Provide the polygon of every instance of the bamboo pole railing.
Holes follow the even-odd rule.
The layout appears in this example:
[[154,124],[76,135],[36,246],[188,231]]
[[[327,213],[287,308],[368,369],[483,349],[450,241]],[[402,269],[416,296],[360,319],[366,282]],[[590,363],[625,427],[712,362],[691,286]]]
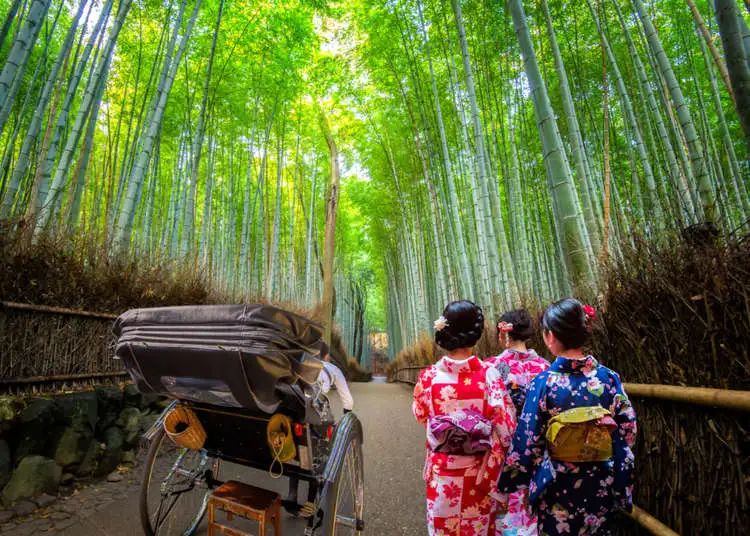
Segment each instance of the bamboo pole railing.
[[106,320],[113,320],[117,318],[117,315],[107,313],[93,312],[52,306],[28,304],[6,301],[0,301],[0,309],[8,309],[25,311],[42,313],[55,314],[92,318]]
[[114,372],[104,372],[60,375],[40,376],[13,378],[0,378],[0,386],[5,385],[19,385],[45,383],[69,381],[78,381],[98,379],[122,377],[128,376],[128,373],[124,371],[116,371]]
[[[750,391],[746,391],[699,387],[690,387],[673,385],[657,384],[623,383],[624,387],[629,396],[636,398],[650,398],[740,411],[750,411]],[[417,374],[413,372],[421,370],[426,367],[416,366],[397,368],[396,375],[396,380],[404,383],[415,384]],[[409,373],[407,378],[401,377],[403,371]]]
[[731,390],[699,387],[690,387],[670,385],[626,383],[623,385],[629,396],[634,397],[651,398],[733,410],[750,411],[750,391]]
[[679,536],[679,534],[648,513],[637,506],[634,506],[632,513],[628,514],[630,518],[636,521],[639,525],[647,530],[654,536]]

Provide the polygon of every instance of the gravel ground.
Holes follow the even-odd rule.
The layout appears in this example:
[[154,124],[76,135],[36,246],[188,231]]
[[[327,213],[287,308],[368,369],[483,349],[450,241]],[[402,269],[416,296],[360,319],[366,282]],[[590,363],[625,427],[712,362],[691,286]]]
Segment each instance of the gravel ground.
[[[407,386],[380,383],[352,384],[356,413],[364,424],[365,496],[365,534],[372,536],[425,535],[424,489],[421,474],[424,456],[424,430],[410,417],[411,390]],[[0,525],[1,536],[28,536],[38,534],[57,534],[67,536],[130,536],[140,534],[138,503],[140,472],[138,468],[124,474],[120,482],[99,482],[86,487],[67,497],[62,497],[27,517],[15,519]],[[245,481],[286,494],[286,479],[274,480],[262,472],[224,464],[221,477]],[[301,535],[304,527],[301,521],[283,514],[283,533],[292,536]],[[197,534],[206,535],[205,526]]]

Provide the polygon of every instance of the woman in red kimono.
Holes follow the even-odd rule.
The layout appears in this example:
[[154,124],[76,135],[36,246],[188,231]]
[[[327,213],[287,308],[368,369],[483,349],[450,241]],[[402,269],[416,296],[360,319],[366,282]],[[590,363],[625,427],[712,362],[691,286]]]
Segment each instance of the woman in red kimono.
[[[495,367],[503,379],[514,405],[517,415],[521,414],[526,397],[527,388],[533,378],[550,367],[550,363],[541,357],[532,349],[527,348],[526,343],[534,334],[533,322],[527,310],[519,309],[506,312],[501,316],[497,324],[499,344],[505,349],[500,355],[486,359],[485,363]],[[506,496],[501,496],[501,505],[496,528],[496,536],[537,536],[537,519],[528,505],[528,490],[520,489]]]
[[484,319],[481,309],[470,301],[457,301],[447,305],[442,316],[434,323],[436,344],[448,352],[437,363],[421,373],[414,391],[413,411],[417,420],[427,427],[427,452],[424,474],[426,485],[428,531],[431,536],[485,536],[495,532],[496,501],[490,494],[499,476],[515,425],[515,411],[502,379],[496,369],[483,363],[472,351],[484,328]]

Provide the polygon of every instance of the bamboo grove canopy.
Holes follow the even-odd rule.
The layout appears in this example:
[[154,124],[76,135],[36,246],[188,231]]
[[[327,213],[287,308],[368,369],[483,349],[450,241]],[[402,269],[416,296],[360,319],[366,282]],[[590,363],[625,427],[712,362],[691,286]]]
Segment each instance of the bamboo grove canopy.
[[447,300],[461,296],[475,300],[491,314],[523,299],[546,300],[575,291],[594,292],[602,263],[619,258],[635,234],[664,239],[689,226],[710,220],[722,234],[740,229],[750,214],[748,153],[750,136],[750,6],[735,0],[550,0],[493,2],[482,0],[341,0],[244,1],[230,0],[0,0],[0,215],[35,240],[47,234],[94,242],[109,254],[173,260],[198,270],[239,302],[261,297],[309,306],[320,302],[331,153],[342,169],[335,239],[336,316],[350,353],[360,358],[370,329],[387,330],[393,351],[414,341]]

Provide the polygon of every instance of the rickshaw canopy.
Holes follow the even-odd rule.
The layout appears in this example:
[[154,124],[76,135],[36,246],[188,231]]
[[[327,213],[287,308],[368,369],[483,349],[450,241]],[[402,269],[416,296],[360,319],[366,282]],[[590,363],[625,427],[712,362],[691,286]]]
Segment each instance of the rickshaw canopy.
[[267,304],[246,304],[242,305],[209,305],[132,309],[122,314],[114,323],[113,331],[116,336],[115,354],[121,361],[141,392],[164,395],[183,400],[274,413],[288,397],[299,393],[296,384],[314,384],[322,367],[321,360],[329,350],[322,339],[322,328],[316,323],[300,315]]

